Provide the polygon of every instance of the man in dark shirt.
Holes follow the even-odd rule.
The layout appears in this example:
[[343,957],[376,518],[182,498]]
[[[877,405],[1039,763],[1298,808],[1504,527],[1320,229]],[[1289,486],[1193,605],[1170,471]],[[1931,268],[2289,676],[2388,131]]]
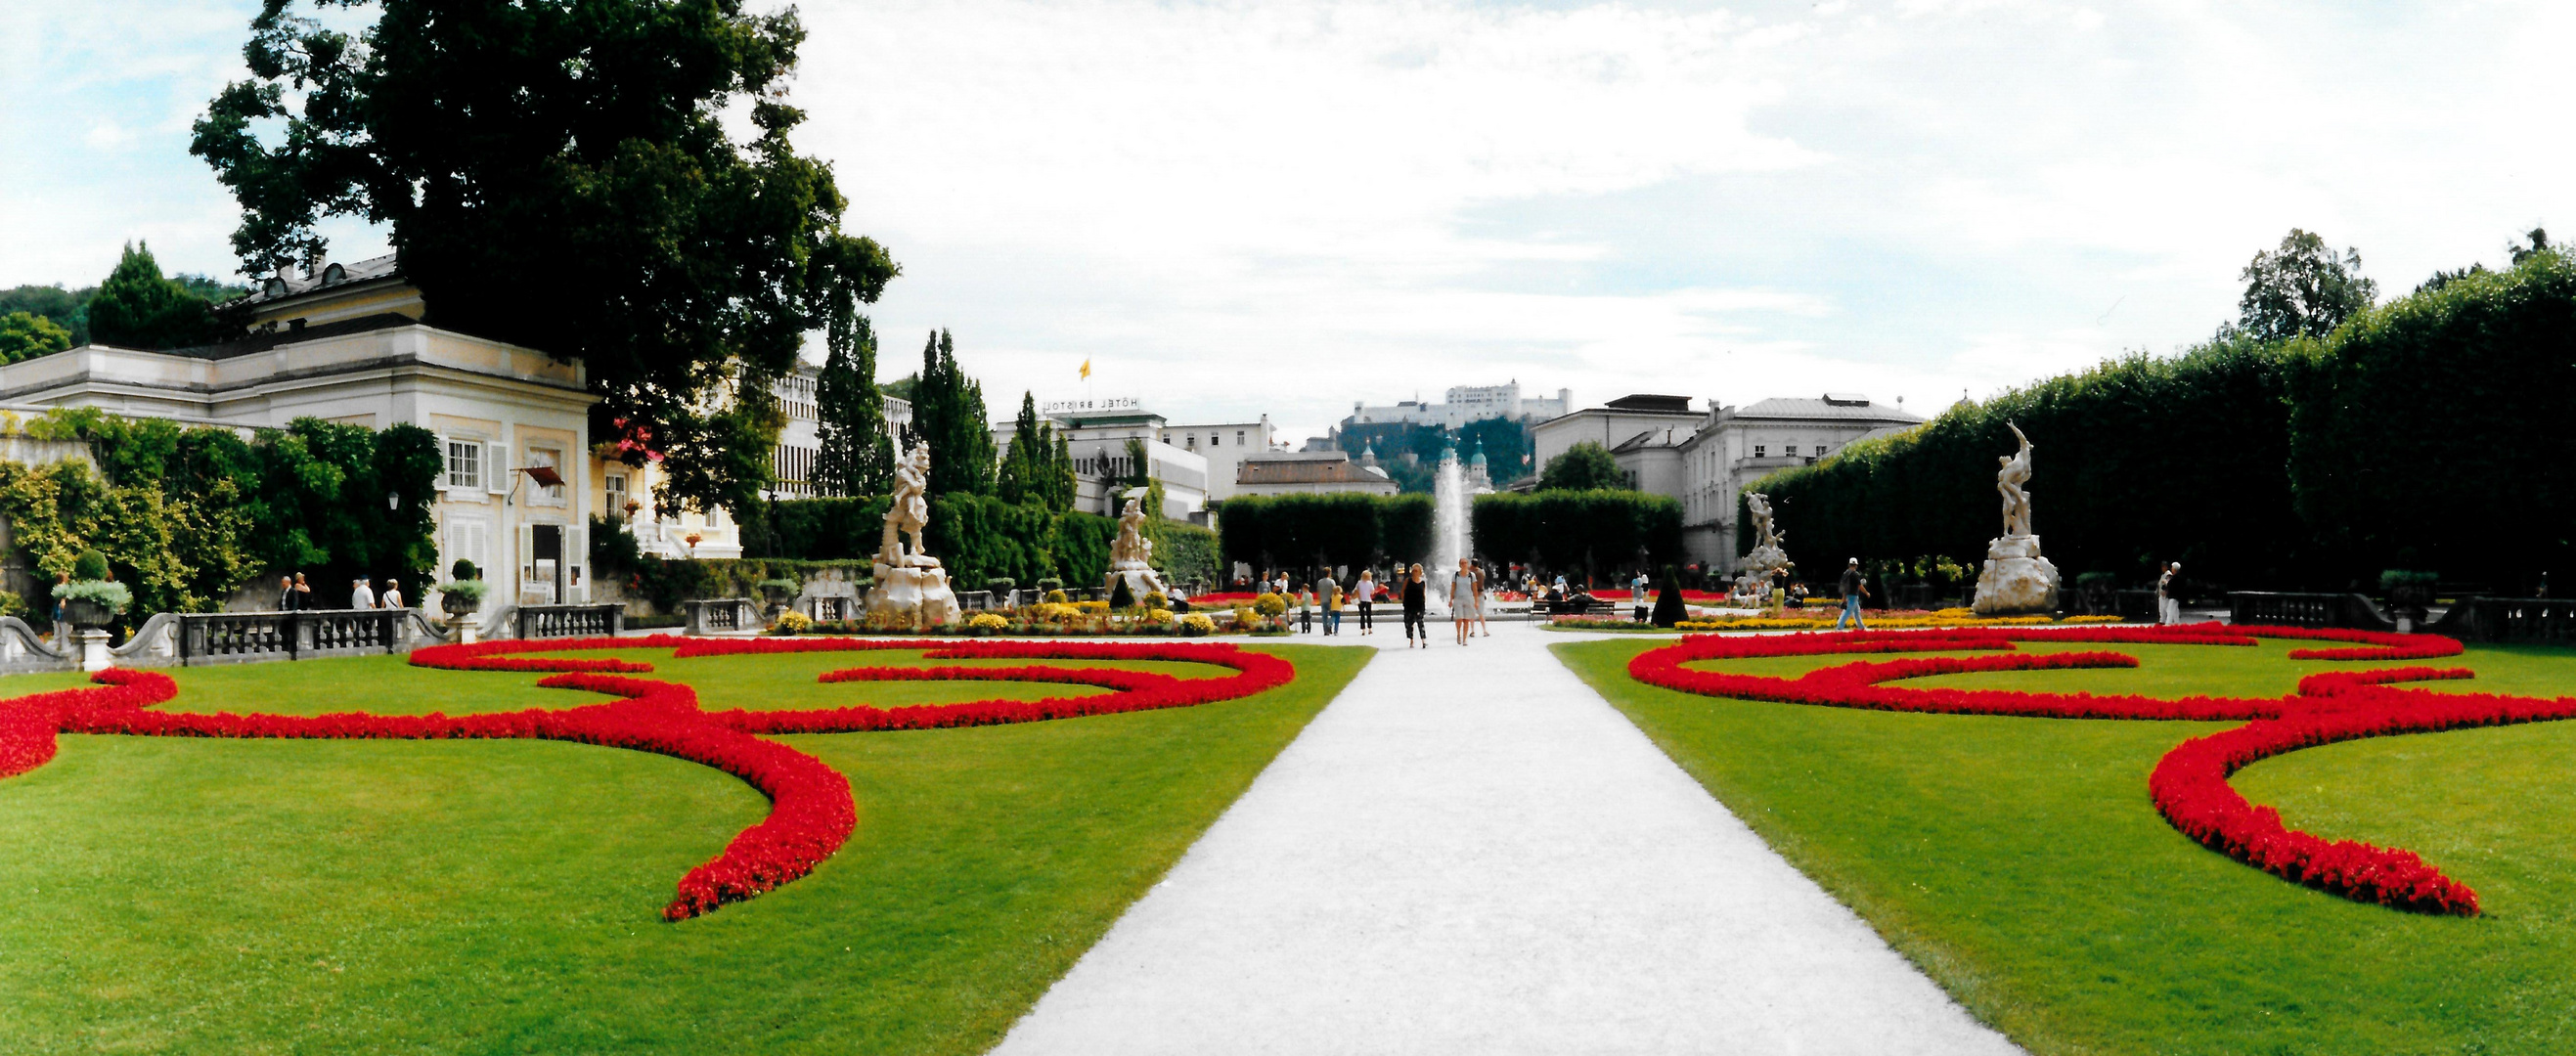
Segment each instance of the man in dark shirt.
[[1861,600],[1869,594],[1858,561],[1856,557],[1850,559],[1842,576],[1840,588],[1843,600],[1843,611],[1838,618],[1834,630],[1841,630],[1847,619],[1858,630],[1867,631],[1861,616]]

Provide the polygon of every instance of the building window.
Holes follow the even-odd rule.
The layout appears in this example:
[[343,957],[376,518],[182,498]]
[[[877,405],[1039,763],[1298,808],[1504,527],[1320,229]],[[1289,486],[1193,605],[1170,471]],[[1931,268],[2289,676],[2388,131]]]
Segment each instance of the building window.
[[1238,430],[1236,434],[1236,441],[1238,446],[1245,446],[1246,442],[1246,431],[1242,430]]
[[1826,456],[1827,452],[1827,445],[1819,444],[1814,446],[1813,450],[1814,456],[1820,458]]
[[604,493],[608,512],[613,515],[624,515],[627,498],[627,480],[625,475],[620,473],[609,473],[604,475]]
[[462,489],[481,489],[483,485],[481,465],[482,442],[469,440],[451,440],[446,443],[447,456],[446,487]]
[[[528,450],[529,466],[559,469],[562,464],[561,450],[551,447],[531,446]],[[561,503],[566,495],[564,485],[543,486],[535,490],[535,496],[554,503]]]
[[1753,447],[1753,457],[1757,459],[1766,457],[1767,453],[1767,445],[1758,444]]

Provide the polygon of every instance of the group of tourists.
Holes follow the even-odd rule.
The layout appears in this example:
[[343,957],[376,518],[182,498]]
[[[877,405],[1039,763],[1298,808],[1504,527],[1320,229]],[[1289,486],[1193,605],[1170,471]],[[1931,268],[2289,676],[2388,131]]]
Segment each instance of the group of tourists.
[[[1363,568],[1346,592],[1329,566],[1315,582],[1293,585],[1284,571],[1262,577],[1259,586],[1262,593],[1274,593],[1287,600],[1296,612],[1298,633],[1317,633],[1320,614],[1320,634],[1339,635],[1345,607],[1355,607],[1361,635],[1374,634],[1374,609],[1382,599],[1399,604],[1408,648],[1429,648],[1427,609],[1433,586],[1423,564],[1416,563],[1395,569],[1395,583],[1382,583],[1372,569]],[[1451,614],[1456,643],[1464,646],[1473,637],[1492,635],[1486,620],[1487,573],[1479,561],[1462,557],[1441,588]]]
[[[348,609],[399,609],[407,606],[397,581],[389,578],[382,581],[382,592],[375,590],[371,579],[354,578]],[[320,610],[327,607],[315,601],[312,589],[303,572],[281,576],[276,610],[283,612]]]

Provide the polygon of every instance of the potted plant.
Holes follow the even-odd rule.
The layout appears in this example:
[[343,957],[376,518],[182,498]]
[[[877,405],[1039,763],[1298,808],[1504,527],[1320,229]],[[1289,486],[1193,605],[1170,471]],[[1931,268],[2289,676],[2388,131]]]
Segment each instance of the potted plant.
[[2390,607],[2396,612],[2403,631],[2424,622],[2426,607],[2433,602],[2438,579],[2438,573],[2390,569],[2382,572],[2380,586]]
[[113,581],[105,558],[98,550],[83,550],[75,559],[72,582],[56,584],[52,595],[63,602],[66,622],[78,626],[104,627],[116,616],[125,612],[132,602],[131,592],[125,585]]
[[442,609],[451,616],[463,615],[477,610],[487,591],[487,585],[481,578],[479,568],[469,560],[459,559],[451,567],[452,581],[438,585]]
[[1017,584],[1013,577],[1001,576],[991,576],[984,581],[984,589],[993,595],[1000,606],[1007,607],[1015,605]]

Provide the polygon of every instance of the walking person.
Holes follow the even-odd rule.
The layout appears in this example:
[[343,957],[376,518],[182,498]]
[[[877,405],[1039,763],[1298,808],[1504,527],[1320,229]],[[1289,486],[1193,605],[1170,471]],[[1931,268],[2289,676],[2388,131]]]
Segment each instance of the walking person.
[[1324,569],[1322,577],[1316,586],[1316,591],[1323,608],[1323,633],[1328,636],[1337,636],[1339,627],[1341,599],[1339,585],[1332,567],[1328,565]]
[[1451,573],[1448,588],[1448,600],[1457,645],[1467,645],[1473,618],[1474,577],[1465,558],[1461,558],[1455,571]]
[[1372,570],[1363,568],[1354,591],[1357,607],[1360,629],[1363,636],[1373,634],[1372,608],[1377,589]]
[[1425,622],[1427,595],[1424,567],[1418,563],[1411,566],[1401,589],[1402,616],[1409,649],[1415,647],[1418,640],[1421,647],[1428,648],[1427,629]]
[[[65,650],[70,639],[68,627],[66,623],[67,601],[61,594],[55,594],[52,612],[52,622],[55,632],[55,647],[58,652]],[[65,586],[72,582],[70,572],[58,573],[57,586]]]
[[1488,586],[1486,571],[1480,562],[1471,561],[1470,566],[1475,578],[1474,608],[1476,633],[1485,637],[1490,637],[1490,628],[1488,623],[1485,603]]
[[309,611],[317,608],[305,572],[296,572],[292,589],[295,602],[294,608],[298,611]]
[[366,578],[354,579],[349,608],[356,610],[367,610],[376,608],[377,599],[371,585],[371,580]]
[[1315,600],[1311,585],[1300,588],[1296,596],[1300,614],[1300,633],[1314,633]]
[[397,581],[393,579],[387,579],[384,583],[384,589],[380,595],[379,606],[386,609],[401,609],[406,607]]
[[1861,616],[1861,600],[1869,594],[1858,560],[1855,556],[1849,560],[1841,579],[1841,589],[1843,600],[1843,610],[1833,630],[1841,630],[1847,619],[1857,630],[1864,631],[1868,630]]
[[2158,604],[2158,625],[2177,625],[2181,623],[2179,605],[2179,574],[2181,566],[2179,562],[2173,562],[2160,575],[2156,588]]
[[1633,578],[1630,585],[1634,620],[1640,623],[1648,622],[1650,613],[1650,603],[1648,599],[1650,579],[1642,568]]

